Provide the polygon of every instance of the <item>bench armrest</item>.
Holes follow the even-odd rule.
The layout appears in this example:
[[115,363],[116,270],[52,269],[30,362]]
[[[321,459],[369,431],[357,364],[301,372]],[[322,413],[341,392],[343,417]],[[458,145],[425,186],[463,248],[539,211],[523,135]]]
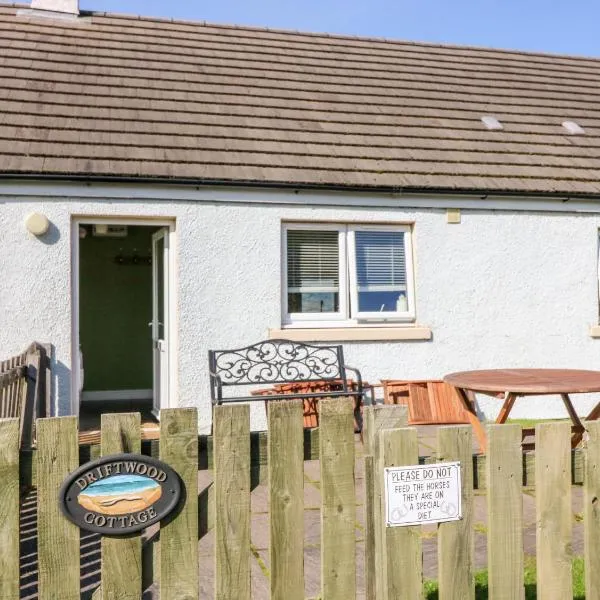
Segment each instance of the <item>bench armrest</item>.
[[221,404],[222,400],[222,382],[221,377],[217,374],[209,370],[210,381],[211,395],[212,404],[217,405]]
[[362,393],[363,391],[363,385],[362,378],[361,374],[358,369],[345,365],[344,366],[345,370],[347,371],[351,371],[356,375],[357,387],[357,391]]

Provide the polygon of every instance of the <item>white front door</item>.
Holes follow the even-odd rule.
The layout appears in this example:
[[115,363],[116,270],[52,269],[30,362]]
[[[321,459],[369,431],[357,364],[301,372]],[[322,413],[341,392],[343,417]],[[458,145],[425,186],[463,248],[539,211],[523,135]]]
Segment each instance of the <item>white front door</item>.
[[161,406],[169,407],[169,325],[168,321],[169,315],[169,292],[168,288],[169,276],[169,262],[168,258],[169,248],[169,229],[165,227],[153,234],[152,239],[153,294],[153,309],[151,326],[152,334],[153,358],[153,413],[158,419]]

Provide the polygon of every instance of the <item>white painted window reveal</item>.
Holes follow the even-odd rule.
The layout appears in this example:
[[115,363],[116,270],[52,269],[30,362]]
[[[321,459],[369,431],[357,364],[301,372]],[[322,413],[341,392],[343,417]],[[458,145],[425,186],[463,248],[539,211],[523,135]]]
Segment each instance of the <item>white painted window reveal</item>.
[[282,296],[284,326],[328,326],[353,325],[365,322],[414,321],[414,296],[411,231],[408,225],[362,225],[289,223],[283,225]]

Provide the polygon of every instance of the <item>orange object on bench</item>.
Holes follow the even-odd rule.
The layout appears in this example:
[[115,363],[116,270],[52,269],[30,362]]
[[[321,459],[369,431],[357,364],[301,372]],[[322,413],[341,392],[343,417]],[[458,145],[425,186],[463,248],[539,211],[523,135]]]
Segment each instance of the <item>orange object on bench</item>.
[[[251,395],[276,395],[288,393],[293,394],[324,392],[343,391],[343,382],[340,380],[329,380],[327,381],[318,380],[307,382],[298,382],[272,385],[273,387],[265,389],[253,390]],[[318,410],[319,398],[305,398],[303,401],[303,407],[304,427],[311,428],[319,426],[319,415]],[[362,399],[354,396],[354,423],[355,431],[361,431],[362,427],[362,419],[360,414],[362,403]],[[347,379],[347,386],[350,391],[357,391],[357,383],[351,379]],[[367,387],[369,383],[363,382],[363,386]]]
[[468,424],[469,420],[454,387],[440,380],[382,380],[385,404],[399,404],[409,406],[409,425],[438,424]]

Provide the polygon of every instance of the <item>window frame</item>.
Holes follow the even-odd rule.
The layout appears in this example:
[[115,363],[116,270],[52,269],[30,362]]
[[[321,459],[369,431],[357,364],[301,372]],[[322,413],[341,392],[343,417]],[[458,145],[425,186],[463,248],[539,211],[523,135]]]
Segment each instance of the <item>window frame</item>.
[[[416,313],[415,306],[414,263],[412,238],[413,232],[412,226],[405,223],[373,224],[353,223],[303,222],[283,222],[281,230],[281,292],[282,326],[290,328],[299,327],[324,327],[389,325],[414,322]],[[288,313],[288,230],[305,230],[338,231],[339,239],[339,310],[335,313]],[[405,250],[407,311],[382,313],[358,312],[358,294],[355,247],[355,231],[403,231]]]

